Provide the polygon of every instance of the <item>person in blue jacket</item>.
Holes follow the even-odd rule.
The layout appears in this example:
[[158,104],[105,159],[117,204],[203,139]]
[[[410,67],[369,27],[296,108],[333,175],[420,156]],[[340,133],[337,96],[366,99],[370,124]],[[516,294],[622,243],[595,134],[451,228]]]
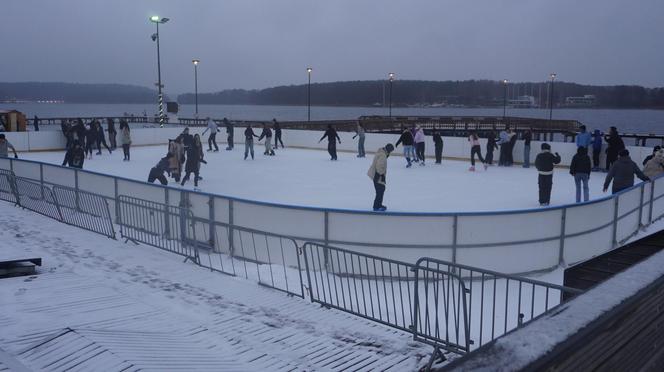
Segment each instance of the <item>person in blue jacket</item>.
[[592,142],[592,136],[591,134],[587,132],[587,129],[585,125],[581,125],[580,127],[580,131],[576,136],[576,144],[577,148],[581,147],[588,148]]

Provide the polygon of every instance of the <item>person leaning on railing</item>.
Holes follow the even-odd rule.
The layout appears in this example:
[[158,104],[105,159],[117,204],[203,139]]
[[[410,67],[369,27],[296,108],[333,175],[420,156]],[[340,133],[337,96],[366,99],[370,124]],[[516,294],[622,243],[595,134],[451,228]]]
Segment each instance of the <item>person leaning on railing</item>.
[[613,181],[612,190],[612,194],[615,194],[634,185],[634,177],[635,175],[643,181],[650,181],[650,178],[645,175],[639,168],[637,164],[630,158],[628,149],[622,149],[618,154],[619,158],[612,165],[607,175],[604,183],[603,192],[607,192],[609,184]]
[[8,149],[12,150],[14,154],[14,158],[18,158],[18,156],[14,146],[6,139],[5,134],[0,134],[0,157],[8,157]]

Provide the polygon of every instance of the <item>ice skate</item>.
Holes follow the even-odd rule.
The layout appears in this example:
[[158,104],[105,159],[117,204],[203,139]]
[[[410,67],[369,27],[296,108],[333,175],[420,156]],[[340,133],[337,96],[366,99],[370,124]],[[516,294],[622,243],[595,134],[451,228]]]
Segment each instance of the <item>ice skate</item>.
[[469,169],[469,171],[474,172],[475,170],[475,166],[471,166]]

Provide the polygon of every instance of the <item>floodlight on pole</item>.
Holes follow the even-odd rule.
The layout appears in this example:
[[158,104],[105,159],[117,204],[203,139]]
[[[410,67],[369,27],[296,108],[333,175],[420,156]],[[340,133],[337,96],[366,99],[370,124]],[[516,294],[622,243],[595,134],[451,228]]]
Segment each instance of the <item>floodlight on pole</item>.
[[504,107],[503,114],[503,118],[504,120],[506,116],[506,112],[507,94],[508,80],[506,79],[502,80],[502,82],[504,86],[503,105]]
[[157,64],[158,80],[157,84],[158,90],[159,119],[160,127],[163,127],[164,123],[163,99],[163,95],[162,91],[163,85],[161,81],[160,56],[160,45],[159,28],[159,24],[163,24],[169,21],[169,18],[161,18],[156,15],[150,17],[150,21],[156,24],[156,33],[151,36],[152,40],[157,42]]
[[554,89],[554,82],[557,76],[557,74],[552,72],[549,76],[551,81],[550,92],[549,107],[550,105],[550,115],[549,120],[552,120],[552,116],[554,97],[553,99]]
[[311,74],[313,70],[311,67],[307,67],[306,72],[307,70],[308,78],[307,101],[308,113],[308,123],[311,119]]
[[193,59],[192,62],[194,66],[195,80],[195,117],[198,118],[198,97],[197,78],[197,67],[200,62],[201,61],[197,59]]
[[388,72],[389,88],[389,116],[391,119],[392,115],[392,96],[393,86],[393,82],[395,78],[395,73],[391,72],[389,74]]

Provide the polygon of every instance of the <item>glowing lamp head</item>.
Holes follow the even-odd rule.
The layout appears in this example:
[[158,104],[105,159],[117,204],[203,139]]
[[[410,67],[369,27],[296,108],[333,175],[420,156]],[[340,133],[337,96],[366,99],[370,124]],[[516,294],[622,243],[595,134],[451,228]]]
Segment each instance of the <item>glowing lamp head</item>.
[[508,81],[509,80],[505,79],[501,81],[503,82],[502,83],[506,85],[508,82]]
[[153,22],[159,22],[160,19],[159,16],[153,16],[149,19]]
[[395,73],[390,72],[388,75],[390,81],[393,81],[395,77]]
[[197,59],[193,59],[192,62],[196,67],[200,62],[201,61]]
[[313,70],[311,67],[307,67],[306,71],[310,74]]
[[550,76],[551,80],[554,80],[556,78],[557,74],[553,73],[551,73]]

